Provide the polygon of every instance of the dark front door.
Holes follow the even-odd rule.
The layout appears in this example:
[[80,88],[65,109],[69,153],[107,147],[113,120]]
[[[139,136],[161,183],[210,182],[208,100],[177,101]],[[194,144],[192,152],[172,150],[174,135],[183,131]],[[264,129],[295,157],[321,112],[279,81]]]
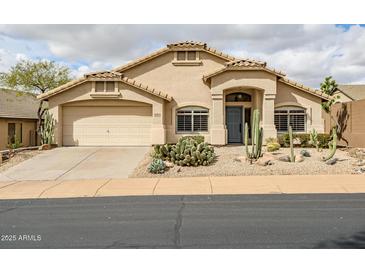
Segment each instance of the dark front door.
[[226,107],[226,124],[228,132],[228,143],[242,143],[242,134],[243,130],[242,125],[242,107]]

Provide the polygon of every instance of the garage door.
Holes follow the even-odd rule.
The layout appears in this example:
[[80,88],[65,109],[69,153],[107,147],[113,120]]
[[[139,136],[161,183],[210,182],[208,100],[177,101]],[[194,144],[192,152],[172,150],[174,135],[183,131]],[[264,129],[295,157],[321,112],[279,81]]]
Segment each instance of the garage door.
[[89,107],[83,106],[63,107],[63,146],[134,146],[151,145],[152,106],[135,106],[131,107],[127,106],[114,107],[98,106]]

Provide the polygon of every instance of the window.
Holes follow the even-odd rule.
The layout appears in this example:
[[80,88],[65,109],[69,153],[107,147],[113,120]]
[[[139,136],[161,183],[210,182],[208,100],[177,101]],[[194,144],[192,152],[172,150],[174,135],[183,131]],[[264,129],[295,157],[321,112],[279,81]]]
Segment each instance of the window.
[[305,109],[304,109],[297,107],[282,107],[284,108],[279,108],[275,110],[275,115],[274,120],[275,126],[278,132],[284,132],[288,131],[289,125],[292,126],[293,131],[296,132],[305,132],[306,130],[306,114]]
[[11,144],[15,143],[16,128],[15,123],[8,123],[8,143]]
[[177,51],[176,58],[179,61],[196,61],[197,59],[197,52],[195,51]]
[[233,93],[226,95],[226,102],[251,102],[251,95],[244,93],[238,92],[240,93]]
[[114,92],[115,90],[115,81],[96,81],[95,86],[95,92]]
[[186,52],[184,51],[178,51],[177,54],[177,60],[182,61],[186,59],[185,56],[186,56]]
[[178,110],[177,111],[177,115],[176,124],[177,132],[185,132],[183,133],[191,132],[189,133],[195,132],[199,132],[208,131],[208,109],[203,108],[199,107],[186,107]]
[[188,51],[187,54],[187,59],[190,60],[196,60],[196,51]]

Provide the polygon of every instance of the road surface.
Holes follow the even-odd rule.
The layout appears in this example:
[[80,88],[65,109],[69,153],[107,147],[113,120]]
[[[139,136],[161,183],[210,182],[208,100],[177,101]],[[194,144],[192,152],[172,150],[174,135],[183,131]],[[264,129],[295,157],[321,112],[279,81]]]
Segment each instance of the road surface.
[[0,248],[365,248],[365,194],[351,194],[279,195],[270,195],[197,196],[164,196],[57,199],[23,200],[0,200]]

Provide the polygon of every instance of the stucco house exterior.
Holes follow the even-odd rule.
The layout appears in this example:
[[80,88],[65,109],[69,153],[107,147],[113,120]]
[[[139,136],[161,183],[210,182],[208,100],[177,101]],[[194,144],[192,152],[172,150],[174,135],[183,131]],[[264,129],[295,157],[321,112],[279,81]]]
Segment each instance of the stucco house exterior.
[[261,113],[261,123],[264,130],[264,138],[275,137],[282,132],[286,131],[290,123],[296,132],[308,132],[313,128],[322,133],[324,128],[321,106],[321,102],[329,98],[317,90],[308,87],[286,78],[284,73],[269,67],[265,62],[248,59],[239,59],[211,48],[205,43],[187,41],[170,44],[163,48],[144,57],[109,71],[90,73],[37,97],[48,101],[50,110],[56,120],[56,141],[58,145],[69,146],[147,145],[177,142],[180,136],[199,134],[205,136],[205,140],[214,145],[224,145],[230,143],[243,143],[244,122],[250,123],[251,114],[254,109],[259,109]]
[[16,138],[24,147],[29,146],[35,146],[37,142],[36,137],[36,128],[38,119],[37,114],[39,103],[34,94],[30,93],[7,89],[0,89],[0,151],[8,148],[9,144],[14,143]]

